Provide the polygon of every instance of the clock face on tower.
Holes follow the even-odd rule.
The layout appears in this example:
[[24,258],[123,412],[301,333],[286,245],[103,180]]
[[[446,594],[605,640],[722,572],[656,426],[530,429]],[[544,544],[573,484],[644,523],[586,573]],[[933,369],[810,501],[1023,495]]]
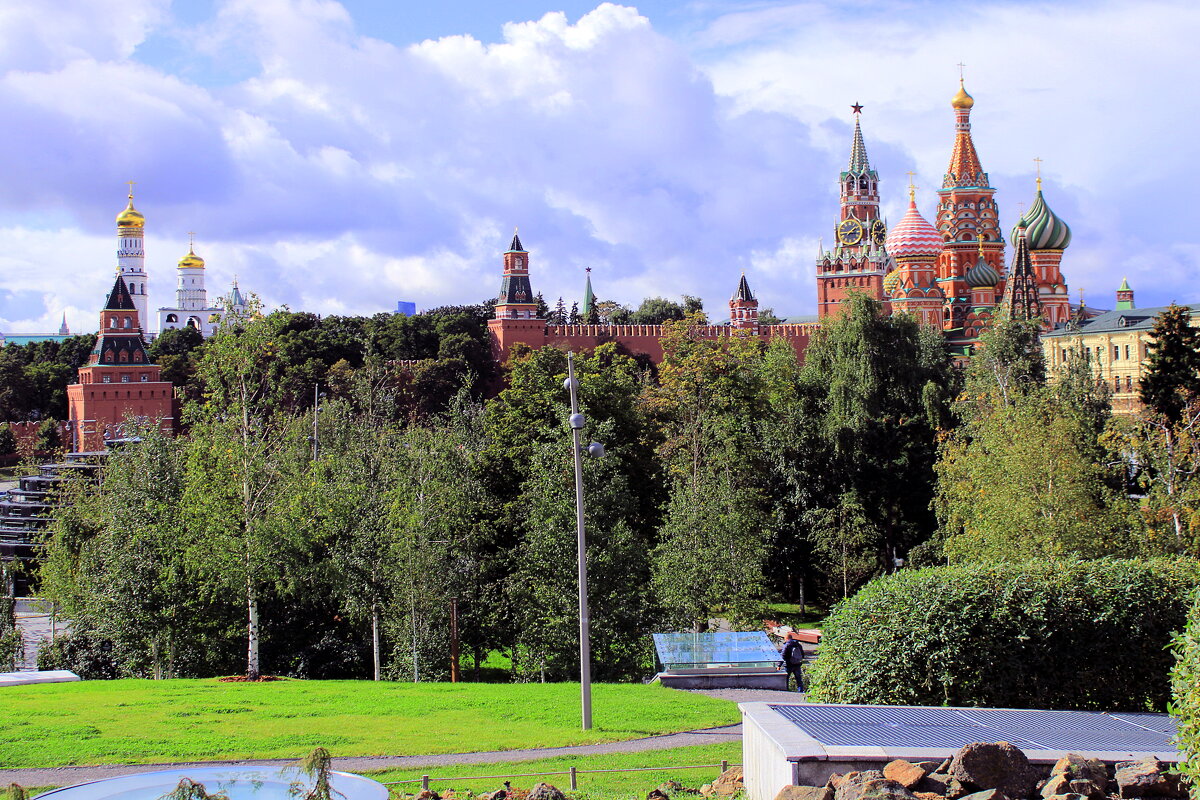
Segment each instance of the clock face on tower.
[[860,222],[856,219],[851,218],[843,221],[837,226],[837,233],[839,241],[845,245],[856,245],[862,238],[863,232],[863,228]]
[[885,242],[887,234],[886,226],[882,220],[875,219],[872,223],[870,229],[870,236],[872,240],[877,246],[882,247]]

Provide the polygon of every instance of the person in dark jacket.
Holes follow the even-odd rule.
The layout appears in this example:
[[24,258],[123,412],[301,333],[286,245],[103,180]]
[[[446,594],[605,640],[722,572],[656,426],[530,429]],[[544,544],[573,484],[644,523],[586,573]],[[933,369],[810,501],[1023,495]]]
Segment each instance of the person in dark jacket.
[[797,692],[804,692],[805,688],[802,675],[802,666],[804,659],[804,651],[801,643],[798,638],[793,638],[794,634],[789,633],[781,650],[781,658],[788,675],[795,678]]

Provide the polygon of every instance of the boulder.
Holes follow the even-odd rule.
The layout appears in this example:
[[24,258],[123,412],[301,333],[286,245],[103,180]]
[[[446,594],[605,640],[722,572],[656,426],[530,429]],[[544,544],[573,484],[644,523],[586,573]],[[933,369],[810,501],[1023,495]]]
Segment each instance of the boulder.
[[1186,798],[1186,793],[1182,788],[1178,776],[1167,773],[1163,768],[1163,764],[1151,756],[1137,761],[1117,763],[1115,778],[1121,798]]
[[526,800],[566,800],[564,793],[554,786],[544,782],[539,782],[530,790],[526,797]]
[[726,797],[731,796],[744,789],[744,784],[743,769],[740,767],[731,767],[721,774],[716,781],[711,784],[712,795]]
[[950,768],[950,775],[961,784],[964,789],[975,792],[996,788],[1009,798],[1024,798],[1030,794],[1036,782],[1036,775],[1024,753],[1008,742],[980,743],[967,744],[954,755]]
[[908,789],[913,789],[931,770],[905,760],[898,759],[890,762],[883,768],[883,774],[885,778],[898,782]]
[[1099,787],[1103,790],[1108,781],[1108,771],[1103,761],[1088,758],[1076,753],[1069,753],[1055,763],[1051,771],[1051,775],[1065,775],[1071,780],[1086,780]]
[[669,800],[669,796],[658,788],[652,790],[646,795],[646,800]]
[[819,787],[790,785],[782,788],[774,800],[833,800],[834,792],[829,786]]
[[851,772],[834,782],[835,800],[916,800],[915,795],[899,782],[885,778],[882,772],[874,770],[859,772]]
[[953,779],[947,774],[934,772],[926,775],[914,788],[918,794],[932,794],[942,797],[948,796],[950,792],[950,785]]
[[1004,793],[997,789],[990,789],[963,796],[962,800],[1008,800]]

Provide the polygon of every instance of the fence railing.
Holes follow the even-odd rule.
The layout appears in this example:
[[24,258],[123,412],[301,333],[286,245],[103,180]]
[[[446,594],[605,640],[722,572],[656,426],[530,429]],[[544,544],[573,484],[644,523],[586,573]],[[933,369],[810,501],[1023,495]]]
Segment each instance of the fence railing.
[[414,783],[421,783],[423,790],[429,790],[432,782],[436,780],[440,783],[453,781],[496,780],[525,777],[536,777],[569,775],[569,786],[571,790],[578,790],[578,775],[589,774],[702,769],[720,767],[722,774],[732,766],[742,766],[725,760],[717,764],[709,764],[674,766],[624,768],[604,769],[579,769],[571,766],[570,770],[528,773],[469,776],[451,776],[436,778],[426,775],[417,778],[384,782],[384,785],[391,786]]

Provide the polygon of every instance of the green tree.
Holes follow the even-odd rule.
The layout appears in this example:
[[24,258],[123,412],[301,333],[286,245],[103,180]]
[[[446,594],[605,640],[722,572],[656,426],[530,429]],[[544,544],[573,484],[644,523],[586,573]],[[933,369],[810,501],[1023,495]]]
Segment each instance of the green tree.
[[37,429],[34,445],[34,452],[38,454],[49,454],[58,451],[63,447],[59,427],[60,423],[53,419],[46,419],[41,422]]
[[206,404],[192,404],[187,415],[192,424],[188,449],[184,499],[191,536],[189,554],[197,571],[208,580],[242,596],[247,620],[247,677],[260,676],[260,601],[264,592],[280,586],[286,577],[289,558],[305,546],[297,540],[305,534],[305,508],[298,501],[306,488],[304,478],[310,452],[306,422],[274,407],[278,398],[273,369],[278,359],[280,341],[290,328],[291,320],[283,313],[261,317],[252,311],[245,321],[226,316],[208,343],[198,368],[206,389]]
[[1139,387],[1139,398],[1145,407],[1163,416],[1172,424],[1178,422],[1186,406],[1200,396],[1200,335],[1190,324],[1190,312],[1188,308],[1172,304],[1156,320],[1147,346],[1148,356]]
[[5,423],[0,426],[0,456],[9,456],[17,453],[17,443],[16,438],[9,424]]
[[[910,315],[886,315],[880,303],[860,294],[853,294],[837,319],[822,327],[809,345],[800,377],[800,393],[806,416],[812,418],[816,435],[814,457],[822,466],[822,473],[811,477],[818,482],[805,507],[807,521],[813,526],[818,552],[833,558],[831,571],[843,578],[842,592],[855,588],[846,582],[852,564],[873,559],[876,572],[890,572],[911,548],[928,539],[937,526],[930,508],[936,485],[934,466],[938,436],[950,423],[949,402],[957,383],[940,333],[919,325]],[[858,568],[860,579],[871,575]]]

